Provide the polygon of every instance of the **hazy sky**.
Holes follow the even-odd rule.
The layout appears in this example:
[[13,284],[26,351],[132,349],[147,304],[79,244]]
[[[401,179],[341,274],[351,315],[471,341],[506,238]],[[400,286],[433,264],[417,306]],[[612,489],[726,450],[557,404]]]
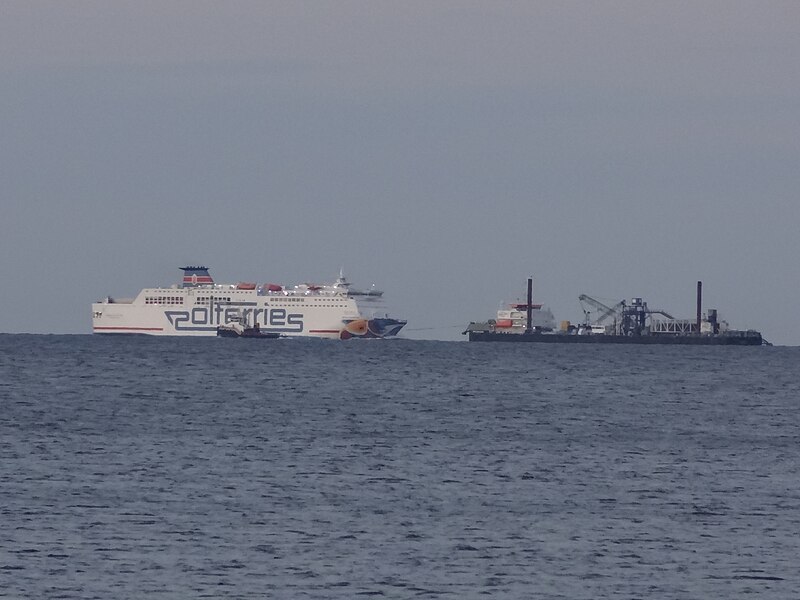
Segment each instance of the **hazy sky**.
[[759,329],[773,343],[800,344],[798,262],[800,244],[800,2],[564,2],[343,2],[63,1],[0,1],[0,267],[0,332],[90,333],[90,302],[106,295],[133,296],[143,287],[175,283],[184,263],[207,263],[218,282],[250,281],[289,283],[334,279],[341,266],[355,283],[383,287],[394,313],[410,320],[406,337],[456,339],[468,322],[492,317],[501,302],[523,297],[526,277],[534,275],[536,296],[561,319],[580,320],[579,293],[611,300],[637,296],[678,316],[693,317],[696,280],[704,280],[705,303],[736,327]]

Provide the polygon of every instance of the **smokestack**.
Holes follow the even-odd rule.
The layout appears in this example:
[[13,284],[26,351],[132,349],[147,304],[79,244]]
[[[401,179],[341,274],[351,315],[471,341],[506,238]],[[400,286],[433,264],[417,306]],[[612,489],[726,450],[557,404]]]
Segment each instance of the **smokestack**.
[[702,282],[698,280],[697,285],[697,297],[696,328],[696,332],[699,334],[701,330],[701,324],[702,302]]
[[532,278],[528,278],[527,283],[527,316],[526,333],[532,333]]

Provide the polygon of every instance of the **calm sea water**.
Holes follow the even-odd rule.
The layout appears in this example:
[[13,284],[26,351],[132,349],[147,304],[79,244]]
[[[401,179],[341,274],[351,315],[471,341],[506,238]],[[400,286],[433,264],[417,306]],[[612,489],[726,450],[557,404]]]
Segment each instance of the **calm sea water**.
[[337,342],[3,335],[0,346],[0,598],[587,598],[797,598],[800,588],[800,348],[563,347],[394,340]]

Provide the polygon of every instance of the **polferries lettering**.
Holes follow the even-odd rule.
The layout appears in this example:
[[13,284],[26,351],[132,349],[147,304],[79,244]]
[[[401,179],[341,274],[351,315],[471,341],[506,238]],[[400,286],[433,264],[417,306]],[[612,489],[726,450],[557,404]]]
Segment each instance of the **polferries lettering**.
[[165,316],[176,331],[200,331],[231,323],[241,318],[246,319],[246,322],[251,322],[271,331],[286,333],[299,333],[304,330],[303,313],[287,313],[286,309],[276,308],[244,308],[224,307],[218,304],[212,307],[195,307],[190,310],[174,310],[164,311]]

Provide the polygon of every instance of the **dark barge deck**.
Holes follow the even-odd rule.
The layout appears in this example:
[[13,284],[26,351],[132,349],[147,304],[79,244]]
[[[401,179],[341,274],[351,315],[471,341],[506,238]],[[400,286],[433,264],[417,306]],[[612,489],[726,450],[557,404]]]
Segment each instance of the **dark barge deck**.
[[752,331],[731,332],[726,334],[694,335],[649,335],[631,336],[596,334],[582,335],[555,332],[551,333],[501,333],[490,331],[481,331],[467,330],[469,341],[484,342],[545,343],[590,344],[628,344],[651,345],[704,345],[747,346],[759,346],[767,344],[758,331]]

